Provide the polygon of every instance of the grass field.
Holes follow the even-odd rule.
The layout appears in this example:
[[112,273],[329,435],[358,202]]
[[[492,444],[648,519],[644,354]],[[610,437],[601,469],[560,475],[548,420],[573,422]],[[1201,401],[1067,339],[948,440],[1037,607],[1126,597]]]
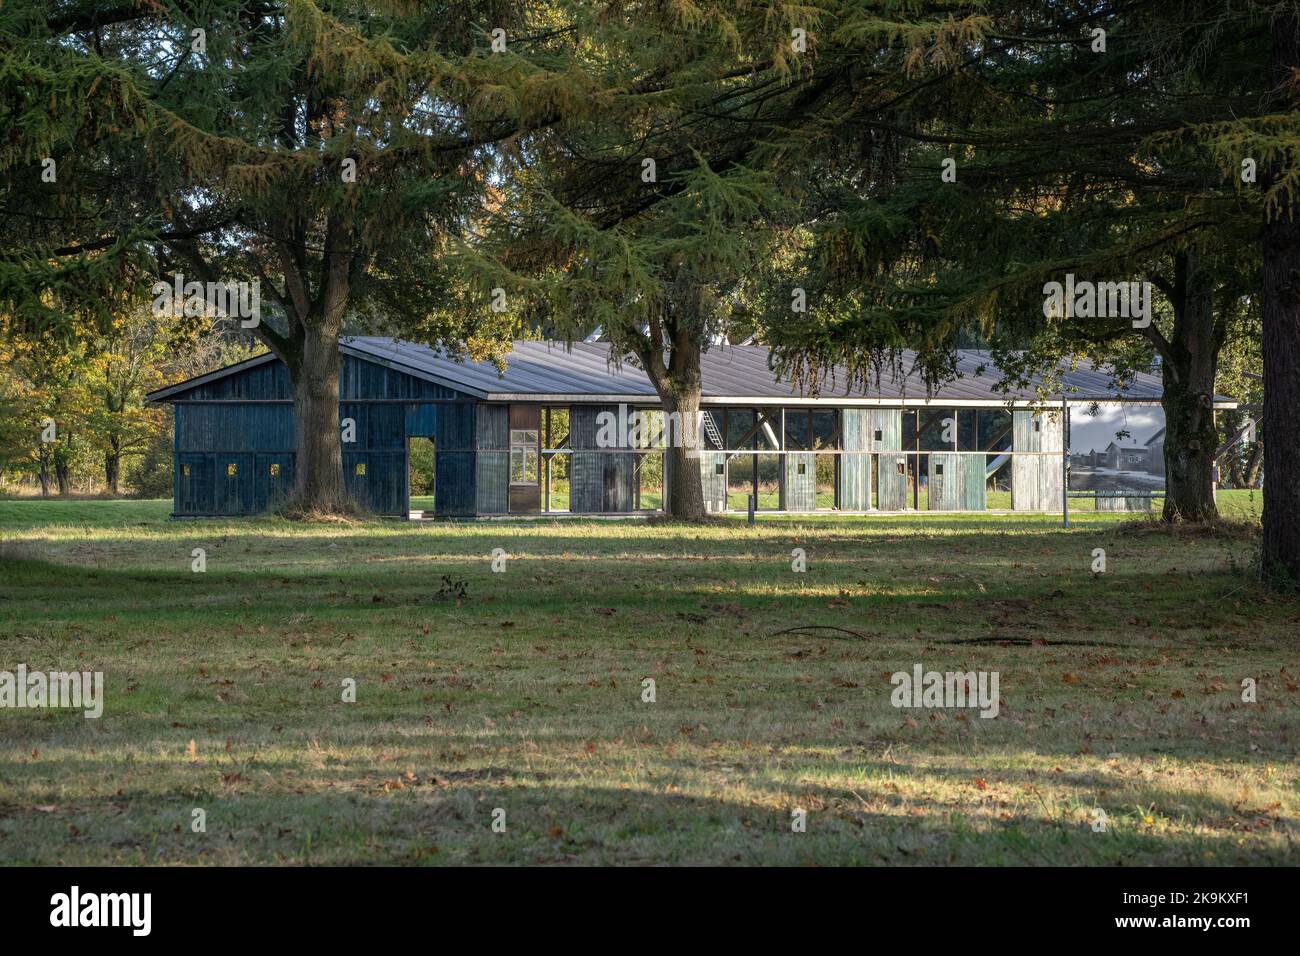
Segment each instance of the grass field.
[[[67,710],[0,710],[0,861],[7,863],[276,863],[1295,864],[1300,795],[1296,749],[1300,670],[1300,602],[1258,592],[1247,571],[1257,544],[1247,532],[1169,534],[1133,526],[1123,515],[1080,514],[1067,532],[1052,516],[939,516],[766,518],[754,527],[730,518],[701,528],[629,521],[293,524],[278,520],[168,521],[169,502],[0,502],[0,669],[103,670],[107,703],[98,721]],[[1000,715],[891,707],[891,672],[924,668],[999,672]],[[1259,505],[1248,493],[1224,493],[1224,511],[1247,518]],[[1242,679],[1257,681],[1258,703],[1241,702]],[[806,549],[807,573],[791,571],[791,549]],[[1106,549],[1106,574],[1092,574],[1093,549]],[[206,572],[191,571],[192,548],[206,550]],[[792,832],[793,809],[807,810],[807,832]],[[502,574],[490,568],[494,548],[509,553]],[[356,703],[341,700],[344,679],[356,680]],[[656,702],[642,702],[644,678],[655,679]],[[192,831],[193,810],[204,810],[207,832]],[[495,809],[504,810],[505,833],[491,828]]]

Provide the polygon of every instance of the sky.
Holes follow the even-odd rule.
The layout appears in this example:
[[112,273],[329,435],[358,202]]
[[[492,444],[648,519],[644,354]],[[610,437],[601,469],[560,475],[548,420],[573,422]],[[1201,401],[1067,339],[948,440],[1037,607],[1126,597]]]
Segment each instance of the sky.
[[[1157,404],[1145,405],[1112,403],[1098,404],[1096,416],[1089,415],[1090,406],[1085,403],[1070,403],[1070,452],[1082,453],[1094,450],[1100,451],[1113,441],[1125,447],[1144,445],[1147,439],[1164,426],[1163,409]],[[1115,432],[1126,429],[1132,436],[1117,440]]]

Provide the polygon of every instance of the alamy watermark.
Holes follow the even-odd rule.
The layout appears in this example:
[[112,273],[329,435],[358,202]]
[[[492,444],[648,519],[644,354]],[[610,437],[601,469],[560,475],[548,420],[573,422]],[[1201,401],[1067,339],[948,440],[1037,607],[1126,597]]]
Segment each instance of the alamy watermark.
[[620,404],[617,413],[602,410],[596,417],[597,430],[596,447],[602,449],[655,448],[678,447],[686,449],[686,457],[699,457],[704,413],[699,411],[691,413],[668,412],[646,409],[628,409],[628,405]]
[[1127,318],[1132,320],[1132,327],[1136,329],[1147,328],[1151,323],[1151,282],[1095,282],[1089,280],[1077,281],[1072,273],[1067,273],[1064,283],[1049,280],[1043,287],[1044,300],[1043,313],[1047,318]]
[[916,663],[911,672],[899,671],[892,674],[891,681],[895,688],[891,694],[891,704],[897,708],[978,708],[982,718],[996,718],[999,711],[999,690],[1000,672],[955,672],[925,671],[922,664]]
[[102,672],[57,672],[28,671],[25,664],[19,664],[16,672],[0,671],[0,708],[34,709],[61,708],[83,709],[86,719],[97,719],[103,714],[103,692],[104,676]]

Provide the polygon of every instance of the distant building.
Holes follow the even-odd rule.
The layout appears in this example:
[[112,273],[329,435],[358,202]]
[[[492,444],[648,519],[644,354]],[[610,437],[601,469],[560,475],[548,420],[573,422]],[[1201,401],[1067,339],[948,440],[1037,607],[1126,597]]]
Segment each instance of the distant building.
[[1162,426],[1145,444],[1149,454],[1147,469],[1150,474],[1165,475],[1165,465],[1163,451],[1166,433],[1166,429]]
[[1101,455],[1101,466],[1112,470],[1127,471],[1147,471],[1151,452],[1148,447],[1138,446],[1119,446],[1115,442],[1111,442]]

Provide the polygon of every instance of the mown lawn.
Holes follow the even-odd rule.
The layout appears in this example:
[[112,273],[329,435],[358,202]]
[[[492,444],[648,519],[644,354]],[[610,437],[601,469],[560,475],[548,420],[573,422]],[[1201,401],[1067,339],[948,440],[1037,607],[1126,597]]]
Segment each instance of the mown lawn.
[[[1247,571],[1256,546],[1249,533],[1171,534],[1134,528],[1123,515],[1079,514],[1067,532],[1054,517],[909,515],[900,517],[727,520],[699,528],[629,521],[301,524],[270,520],[174,522],[167,502],[0,502],[0,668],[103,670],[107,701],[99,721],[66,711],[0,710],[0,860],[9,863],[270,863],[1295,864],[1300,778],[1296,760],[1300,602],[1258,592]],[[1000,673],[1001,714],[893,708],[889,675],[919,663],[932,670],[986,670]],[[1244,517],[1259,509],[1249,494],[1223,494],[1224,509]],[[1241,702],[1242,679],[1257,681],[1258,703]],[[207,572],[191,572],[192,548],[206,549]],[[806,549],[807,573],[790,570],[794,547]],[[1093,549],[1106,549],[1107,573],[1092,574]],[[807,832],[791,832],[793,809],[807,810]],[[656,680],[656,702],[642,702],[643,678]],[[509,554],[503,574],[490,569],[495,548]],[[356,680],[356,703],[341,700],[344,679]],[[191,831],[194,809],[206,811],[206,833]],[[494,809],[504,810],[505,833],[491,829]]]

